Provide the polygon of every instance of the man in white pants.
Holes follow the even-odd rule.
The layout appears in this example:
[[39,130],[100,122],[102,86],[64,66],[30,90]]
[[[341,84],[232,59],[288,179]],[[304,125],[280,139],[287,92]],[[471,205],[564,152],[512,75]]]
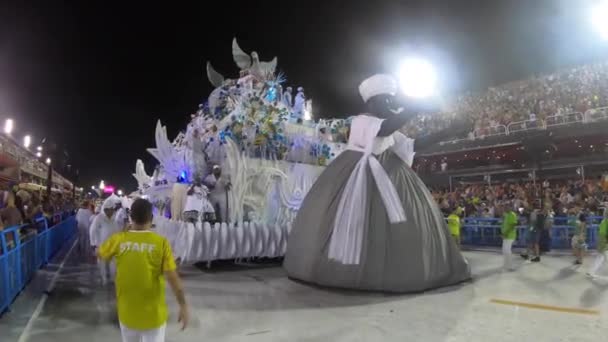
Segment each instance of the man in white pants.
[[222,222],[229,222],[229,215],[227,197],[227,191],[230,191],[231,187],[228,175],[223,175],[220,165],[213,165],[212,173],[205,178],[204,183],[208,188],[210,190],[209,199],[215,209],[216,220]]
[[503,266],[505,270],[510,271],[514,270],[512,263],[512,245],[517,236],[516,228],[518,221],[517,214],[513,210],[511,205],[504,205],[503,208],[504,213],[503,216],[503,220],[501,230],[501,236],[503,240],[502,245],[502,251],[504,259],[504,264]]
[[182,285],[176,270],[176,266],[170,244],[166,238],[150,230],[152,225],[153,217],[151,203],[143,199],[138,199],[133,202],[130,215],[132,222],[129,230],[115,234],[99,247],[98,256],[108,261],[114,259],[118,259],[118,271],[116,281],[117,312],[120,324],[123,342],[164,342],[168,315],[168,308],[165,298],[165,277],[174,293],[180,308],[177,316],[183,330],[188,325],[189,317],[189,311]]
[[608,257],[608,208],[604,210],[604,215],[603,219],[600,224],[597,239],[597,254],[592,267],[586,275],[594,279],[597,275],[597,272],[602,268]]
[[[116,205],[121,202],[117,196],[113,195],[104,200],[101,210],[101,213],[98,214],[93,221],[90,228],[90,240],[91,246],[95,249],[100,246],[115,233],[120,232],[120,227],[114,218]],[[98,265],[100,272],[102,285],[106,285],[108,281],[113,279],[115,267],[113,263],[105,261],[98,257]]]

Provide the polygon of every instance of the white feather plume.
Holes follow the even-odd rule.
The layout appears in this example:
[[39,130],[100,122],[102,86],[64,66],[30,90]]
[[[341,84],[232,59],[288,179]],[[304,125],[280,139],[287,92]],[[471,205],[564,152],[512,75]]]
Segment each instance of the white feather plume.
[[138,159],[136,162],[136,169],[134,174],[132,174],[137,181],[138,183],[138,187],[141,191],[142,190],[144,189],[145,185],[149,185],[151,183],[152,179],[151,177],[147,175],[144,164],[142,160]]
[[157,123],[155,135],[156,143],[156,148],[152,149],[148,149],[148,152],[154,156],[159,161],[163,168],[167,180],[171,182],[175,181],[180,175],[181,171],[188,171],[188,164],[186,160],[185,151],[181,149],[176,148],[167,137],[166,127],[162,126],[160,120]]

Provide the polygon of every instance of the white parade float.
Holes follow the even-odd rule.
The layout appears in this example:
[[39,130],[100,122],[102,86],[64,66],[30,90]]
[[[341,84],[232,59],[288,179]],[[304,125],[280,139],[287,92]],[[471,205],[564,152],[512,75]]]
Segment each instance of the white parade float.
[[[258,257],[279,257],[284,255],[291,224],[306,194],[326,165],[344,150],[349,120],[311,120],[312,100],[306,101],[303,88],[299,87],[293,103],[291,87],[281,88],[285,80],[282,74],[275,72],[277,61],[276,57],[270,62],[260,62],[256,52],[249,54],[242,51],[234,38],[232,47],[234,60],[241,71],[238,80],[225,79],[207,63],[207,77],[215,87],[208,99],[191,118],[186,130],[170,142],[166,128],[158,121],[155,134],[156,148],[147,149],[157,160],[158,164],[152,176],[148,176],[141,160],[137,161],[134,175],[139,185],[138,194],[151,200],[156,208],[155,222],[156,231],[169,239],[176,255],[183,262],[191,262]],[[222,222],[204,222],[203,218],[187,222],[182,218],[189,188],[209,174],[213,165],[221,166],[223,177],[230,183],[230,190],[226,192],[227,209]]]

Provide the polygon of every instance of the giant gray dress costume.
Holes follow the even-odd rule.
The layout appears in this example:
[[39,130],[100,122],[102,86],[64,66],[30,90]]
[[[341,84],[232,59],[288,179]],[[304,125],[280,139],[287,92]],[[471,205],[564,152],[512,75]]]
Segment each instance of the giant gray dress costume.
[[[284,265],[289,277],[319,285],[342,288],[392,292],[416,292],[458,283],[470,279],[470,269],[451,236],[441,212],[425,185],[410,167],[413,157],[413,140],[407,138],[398,132],[385,138],[375,137],[383,120],[363,115],[353,119],[349,141],[349,148],[338,156],[319,177],[306,196],[294,222],[289,238]],[[399,208],[389,201],[391,191],[397,203]],[[379,171],[380,166],[385,172],[384,177],[378,177]],[[393,184],[383,184],[382,179]]]

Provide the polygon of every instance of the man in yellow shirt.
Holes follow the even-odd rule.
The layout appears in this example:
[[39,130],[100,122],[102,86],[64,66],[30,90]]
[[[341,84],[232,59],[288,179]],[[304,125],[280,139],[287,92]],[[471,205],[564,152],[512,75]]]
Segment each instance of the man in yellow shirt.
[[448,227],[450,231],[450,233],[454,239],[458,246],[460,246],[461,240],[460,242],[461,221],[460,221],[462,214],[464,210],[460,207],[458,207],[448,216],[447,221]]
[[99,247],[98,256],[105,260],[116,259],[117,268],[116,281],[116,289],[118,316],[121,328],[123,342],[163,342],[165,338],[165,330],[168,317],[168,310],[165,299],[165,275],[180,306],[178,319],[182,326],[182,331],[188,325],[189,313],[180,279],[177,273],[173,255],[168,240],[150,230],[152,222],[152,204],[145,199],[137,199],[132,205],[130,214],[132,222],[130,230],[114,234]]

